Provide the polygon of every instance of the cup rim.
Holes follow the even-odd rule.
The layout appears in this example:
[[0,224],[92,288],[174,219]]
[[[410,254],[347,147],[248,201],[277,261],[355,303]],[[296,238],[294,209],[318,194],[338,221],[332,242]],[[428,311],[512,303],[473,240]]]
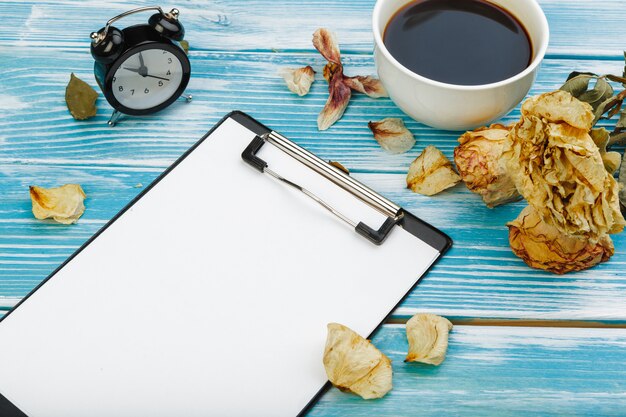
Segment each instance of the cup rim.
[[529,6],[533,8],[539,17],[541,28],[545,34],[532,62],[521,72],[511,77],[493,83],[474,85],[468,85],[454,84],[437,81],[418,74],[410,70],[398,61],[393,56],[387,49],[383,42],[382,35],[379,30],[380,16],[381,9],[385,0],[377,0],[373,10],[372,19],[372,27],[374,36],[375,46],[394,66],[410,77],[428,84],[438,87],[455,90],[474,91],[494,88],[507,85],[515,82],[534,72],[543,60],[547,51],[550,35],[549,26],[545,14],[536,0],[532,0],[528,1]]

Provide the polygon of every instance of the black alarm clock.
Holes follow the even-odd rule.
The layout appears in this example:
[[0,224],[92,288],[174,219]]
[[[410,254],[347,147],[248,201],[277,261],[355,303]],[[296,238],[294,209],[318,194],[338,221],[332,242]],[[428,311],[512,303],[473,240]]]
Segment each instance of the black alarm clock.
[[[108,123],[113,126],[122,114],[133,115],[145,115],[157,112],[170,105],[181,96],[190,102],[191,96],[182,95],[190,80],[190,62],[185,52],[178,43],[183,39],[185,31],[178,19],[179,12],[176,8],[165,14],[160,7],[143,7],[128,11],[110,19],[103,28],[96,32],[91,33],[91,53],[95,61],[94,72],[96,80],[106,99],[115,110]],[[129,15],[150,10],[158,11],[149,18],[148,24],[138,24],[121,30],[111,25],[116,21]]]

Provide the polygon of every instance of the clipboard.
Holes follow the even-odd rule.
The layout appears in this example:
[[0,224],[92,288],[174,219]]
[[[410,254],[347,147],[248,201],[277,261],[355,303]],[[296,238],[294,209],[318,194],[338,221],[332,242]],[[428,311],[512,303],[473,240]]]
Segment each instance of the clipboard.
[[360,182],[243,113],[235,111],[224,117],[219,123],[15,307],[0,320],[0,410],[3,416],[198,416],[283,416],[304,415],[329,386],[322,364],[327,322],[339,322],[370,338],[386,318],[452,244],[449,237]]

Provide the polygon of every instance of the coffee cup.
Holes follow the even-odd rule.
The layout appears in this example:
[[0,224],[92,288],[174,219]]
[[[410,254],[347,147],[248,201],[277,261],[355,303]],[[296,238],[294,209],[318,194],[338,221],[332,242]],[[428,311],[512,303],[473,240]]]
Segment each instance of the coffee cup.
[[507,11],[519,21],[525,29],[532,47],[532,52],[529,65],[522,71],[501,81],[478,85],[459,85],[433,80],[412,71],[402,64],[389,52],[383,40],[385,30],[388,23],[399,10],[416,0],[377,0],[374,8],[372,21],[375,46],[374,57],[378,74],[391,99],[401,110],[414,119],[432,127],[447,130],[466,130],[487,124],[507,114],[520,103],[529,91],[536,77],[537,72],[546,52],[549,39],[549,30],[546,17],[536,0],[489,0],[490,3]]

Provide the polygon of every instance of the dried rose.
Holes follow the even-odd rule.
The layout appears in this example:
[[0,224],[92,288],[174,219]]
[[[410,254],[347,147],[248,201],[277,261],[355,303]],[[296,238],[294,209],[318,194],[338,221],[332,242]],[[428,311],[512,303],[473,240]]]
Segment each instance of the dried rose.
[[626,224],[619,208],[618,194],[619,188],[613,176],[606,171],[599,149],[587,132],[593,117],[590,106],[575,99],[568,92],[558,91],[529,99],[522,106],[522,118],[511,130],[504,155],[507,161],[507,166],[519,192],[539,213],[542,218],[551,223],[562,233],[601,236],[607,233],[620,233]]
[[621,164],[621,156],[620,152],[610,151],[606,149],[610,139],[610,133],[604,128],[599,128],[595,129],[592,129],[589,133],[593,141],[598,147],[606,170],[612,175],[618,170]]
[[52,218],[59,223],[68,224],[76,223],[83,213],[85,209],[84,200],[86,196],[80,185],[76,184],[67,184],[60,187],[47,189],[36,186],[30,186],[30,195],[32,203],[32,212],[37,219],[43,219]]
[[328,333],[323,360],[326,373],[331,383],[341,390],[355,393],[365,399],[381,398],[392,389],[392,374],[391,361],[368,341],[347,327],[336,323],[329,323],[328,328]]
[[431,196],[440,192],[457,184],[461,179],[458,174],[454,171],[451,163],[437,148],[431,145],[426,147],[420,155],[412,162],[407,175],[407,187],[413,191],[424,195]]
[[371,121],[368,124],[369,129],[373,132],[374,137],[381,146],[382,148],[391,153],[396,154],[404,153],[411,149],[415,144],[416,142],[413,135],[405,126],[401,118],[386,118],[375,123]]
[[299,96],[303,96],[309,93],[311,85],[314,81],[315,72],[311,66],[307,66],[300,68],[290,68],[284,69],[281,73],[290,91],[299,95]]
[[67,106],[72,116],[77,120],[84,120],[95,116],[97,111],[95,103],[98,96],[98,93],[90,86],[72,73],[68,84],[66,88],[65,97]]
[[529,206],[520,213],[517,219],[509,223],[509,242],[513,252],[531,267],[546,270],[558,274],[563,274],[574,271],[578,271],[590,268],[599,263],[607,261],[614,253],[614,248],[611,238],[606,234],[591,240],[589,236],[581,235],[570,235],[564,234],[552,225],[544,221],[536,210]]
[[451,322],[445,318],[434,314],[419,313],[413,316],[406,324],[406,332],[409,345],[409,350],[404,362],[420,362],[435,365],[439,365],[444,361],[448,345],[448,335],[453,326]]
[[591,129],[594,117],[591,105],[578,100],[569,93],[561,90],[556,91],[528,98],[523,104],[521,110],[522,116],[531,115],[547,120],[549,122],[557,123],[564,122],[575,128],[581,129],[587,132]]
[[502,156],[511,126],[505,126],[498,124],[493,124],[489,128],[485,127],[466,132],[458,140],[460,144],[454,150],[454,160],[460,176],[470,191],[480,194],[486,205],[490,208],[516,200],[521,198],[510,175],[507,170],[505,161]]
[[344,76],[339,47],[335,35],[327,29],[319,28],[313,35],[313,45],[328,62],[323,71],[324,77],[329,82],[329,97],[317,120],[319,130],[326,130],[336,122],[343,114],[351,98],[351,89],[366,94],[371,97],[375,98],[388,96],[386,91],[379,80],[370,76],[362,76],[348,77]]

